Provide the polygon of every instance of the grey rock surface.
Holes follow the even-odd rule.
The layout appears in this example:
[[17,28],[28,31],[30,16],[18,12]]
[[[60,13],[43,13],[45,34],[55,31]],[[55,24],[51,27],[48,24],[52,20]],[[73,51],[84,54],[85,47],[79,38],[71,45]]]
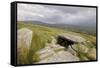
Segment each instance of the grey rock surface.
[[40,56],[41,60],[38,62],[36,63],[46,63],[59,62],[68,62],[75,61],[79,61],[79,58],[71,54],[70,52],[66,51],[65,52],[65,48],[59,45],[51,45],[50,47],[50,45],[46,47],[39,51],[38,54],[40,54]]
[[26,45],[24,46],[29,48],[31,44],[32,36],[32,31],[27,28],[22,28],[18,30],[17,35],[18,46],[22,46],[19,44],[24,43],[24,44]]

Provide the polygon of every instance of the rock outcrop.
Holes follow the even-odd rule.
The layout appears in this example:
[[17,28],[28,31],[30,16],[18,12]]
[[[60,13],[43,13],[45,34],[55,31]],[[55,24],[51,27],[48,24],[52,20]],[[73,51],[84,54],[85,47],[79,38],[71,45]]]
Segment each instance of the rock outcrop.
[[66,51],[65,52],[65,47],[60,46],[59,44],[53,44],[55,43],[51,44],[47,44],[47,46],[36,53],[39,54],[41,60],[38,62],[36,63],[47,63],[60,62],[68,62],[75,61],[79,61],[79,58],[71,54],[70,52]]

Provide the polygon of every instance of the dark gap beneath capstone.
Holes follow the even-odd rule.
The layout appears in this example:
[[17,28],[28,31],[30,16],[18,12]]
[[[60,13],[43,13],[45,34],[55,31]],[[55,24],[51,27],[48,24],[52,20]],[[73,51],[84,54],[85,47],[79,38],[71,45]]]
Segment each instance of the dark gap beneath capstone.
[[67,46],[70,46],[74,44],[75,42],[62,36],[58,36],[57,39],[57,44],[59,44],[64,47],[67,48],[69,47]]

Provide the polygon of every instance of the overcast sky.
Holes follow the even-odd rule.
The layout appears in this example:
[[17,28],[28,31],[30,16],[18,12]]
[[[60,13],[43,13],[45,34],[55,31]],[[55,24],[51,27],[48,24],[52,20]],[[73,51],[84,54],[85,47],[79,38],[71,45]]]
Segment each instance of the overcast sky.
[[17,17],[18,21],[39,21],[51,24],[57,24],[55,23],[60,24],[64,24],[62,23],[69,24],[95,24],[96,22],[96,8],[92,8],[80,7],[63,6],[59,6],[45,5],[28,4],[22,4],[20,3],[18,4],[17,13],[18,11],[17,15],[18,13]]

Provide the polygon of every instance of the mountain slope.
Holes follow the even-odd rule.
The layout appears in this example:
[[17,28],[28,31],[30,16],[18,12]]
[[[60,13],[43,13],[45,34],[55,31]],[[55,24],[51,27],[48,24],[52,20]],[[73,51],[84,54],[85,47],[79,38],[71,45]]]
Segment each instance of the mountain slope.
[[[40,55],[37,53],[38,51],[41,52],[41,49],[45,49],[45,47],[50,46],[48,47],[52,46],[52,42],[55,38],[56,41],[56,39],[59,34],[61,35],[65,34],[63,35],[69,36],[69,34],[72,38],[73,40],[74,38],[75,37],[81,37],[85,39],[86,41],[83,43],[74,44],[73,48],[78,52],[79,53],[77,53],[69,47],[67,51],[69,51],[71,54],[80,58],[80,61],[95,60],[97,59],[94,57],[95,53],[92,55],[92,58],[90,54],[89,57],[87,53],[90,53],[87,51],[91,51],[92,48],[95,52],[96,46],[96,37],[91,35],[80,33],[78,33],[66,30],[63,30],[59,28],[53,28],[55,27],[50,28],[50,27],[43,25],[45,26],[41,25],[35,25],[37,24],[33,25],[32,23],[27,23],[27,24],[23,22],[18,22],[17,25],[17,29],[19,30],[23,28],[26,28],[32,31],[33,32],[32,37],[30,49],[28,54],[26,58],[26,59],[23,60],[21,57],[23,56],[24,57],[26,56],[23,54],[24,55],[19,55],[20,53],[20,51],[16,51],[18,52],[18,56],[16,56],[20,59],[17,59],[19,65],[20,64],[31,64],[35,63],[40,62],[41,55]],[[54,48],[56,48],[56,51],[60,51],[55,47],[57,45],[55,40],[54,45],[55,45]],[[24,50],[24,47],[20,48]],[[86,51],[86,52],[84,51],[85,49]],[[48,51],[45,52],[48,53]],[[49,44],[51,45],[46,45]],[[21,52],[23,53],[25,52]],[[84,46],[81,46],[82,45]]]

